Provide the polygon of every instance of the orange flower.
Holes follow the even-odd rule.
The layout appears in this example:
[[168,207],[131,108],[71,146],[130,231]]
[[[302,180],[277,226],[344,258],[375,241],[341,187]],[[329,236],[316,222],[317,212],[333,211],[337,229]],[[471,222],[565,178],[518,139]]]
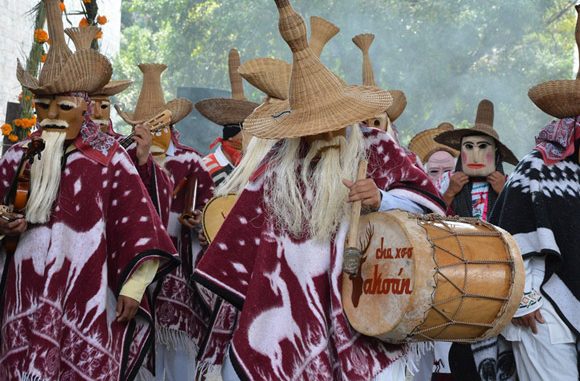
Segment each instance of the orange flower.
[[17,135],[13,134],[10,134],[8,137],[9,140],[14,143],[17,142],[18,142],[19,139]]
[[108,20],[106,16],[98,16],[97,19],[98,24],[103,25],[105,25],[106,24]]
[[13,123],[16,127],[21,127],[21,120],[19,119],[15,119],[14,118]]
[[40,61],[43,63],[45,63],[47,58],[47,55],[46,54],[42,54],[40,58]]
[[95,37],[96,39],[100,39],[103,37],[103,33],[102,30],[99,30],[96,35]]
[[1,126],[1,131],[4,136],[5,136],[9,135],[12,131],[13,129],[11,125],[7,123],[6,123]]
[[38,29],[34,31],[34,39],[37,43],[42,44],[48,41],[49,37],[47,32],[45,30],[41,29]]
[[63,1],[61,1],[60,5],[59,3],[59,7],[62,13],[63,12],[66,10],[66,7]]
[[80,21],[79,23],[79,27],[87,27],[89,26],[89,22],[88,21],[84,16]]
[[31,100],[31,96],[27,95],[27,97],[26,95],[24,99],[27,101],[30,101]]
[[83,3],[85,4],[89,4],[93,1],[89,0],[83,0]]

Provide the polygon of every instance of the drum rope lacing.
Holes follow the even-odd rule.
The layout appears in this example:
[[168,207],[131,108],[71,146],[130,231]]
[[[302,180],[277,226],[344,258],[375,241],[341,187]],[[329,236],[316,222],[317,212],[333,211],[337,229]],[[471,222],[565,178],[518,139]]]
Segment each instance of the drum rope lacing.
[[[505,302],[509,301],[509,297],[499,297],[491,295],[468,293],[464,290],[468,289],[467,268],[464,272],[463,287],[459,286],[441,271],[448,268],[473,264],[508,264],[514,274],[514,260],[466,260],[464,246],[459,238],[470,236],[500,238],[509,253],[509,246],[501,233],[495,230],[493,225],[475,218],[457,217],[444,217],[436,215],[413,215],[408,216],[416,219],[419,226],[424,227],[426,224],[447,234],[434,238],[428,237],[434,251],[434,260],[437,266],[435,270],[434,279],[436,286],[439,277],[443,278],[453,287],[459,291],[461,295],[444,299],[432,304],[431,308],[448,321],[429,328],[421,329],[419,325],[408,335],[409,339],[413,336],[420,336],[430,340],[436,339],[428,335],[428,332],[439,330],[438,335],[442,333],[449,327],[455,325],[465,325],[486,328],[493,328],[498,318],[506,307],[507,302],[503,304],[495,320],[490,323],[481,323],[457,320],[456,317],[462,309],[466,298],[477,298]],[[485,227],[491,231],[472,233],[456,233],[448,222],[460,222]],[[457,255],[449,250],[436,244],[437,241],[449,238],[453,237],[460,250],[461,256]],[[447,254],[459,260],[457,263],[439,266],[435,254],[437,250]],[[460,300],[459,304],[452,315],[444,312],[439,306],[456,300]],[[468,339],[452,338],[447,340],[458,342],[473,342],[485,338],[488,329],[481,338]],[[432,301],[438,288],[434,287]],[[513,275],[509,293],[513,287]]]

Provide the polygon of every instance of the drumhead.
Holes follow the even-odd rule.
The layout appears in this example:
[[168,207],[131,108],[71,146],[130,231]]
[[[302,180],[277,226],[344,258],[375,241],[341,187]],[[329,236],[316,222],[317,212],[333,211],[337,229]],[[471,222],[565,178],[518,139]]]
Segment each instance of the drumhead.
[[227,216],[237,201],[237,195],[231,194],[230,195],[214,197],[207,203],[203,211],[202,219],[203,231],[206,238],[210,243],[214,240],[222,225]]

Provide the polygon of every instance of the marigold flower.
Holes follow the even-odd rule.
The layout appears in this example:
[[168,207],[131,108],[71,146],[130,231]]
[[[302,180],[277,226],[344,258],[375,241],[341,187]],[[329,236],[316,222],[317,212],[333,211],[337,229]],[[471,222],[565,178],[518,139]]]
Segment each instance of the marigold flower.
[[38,29],[34,31],[34,39],[36,43],[42,44],[48,41],[49,39],[48,33],[44,30],[42,29]]
[[14,143],[17,142],[18,142],[19,139],[17,135],[13,134],[10,134],[8,137],[9,140]]
[[83,3],[85,4],[89,4],[93,1],[89,0],[83,0]]
[[96,39],[100,39],[103,37],[103,33],[102,30],[99,30],[96,35],[95,37]]
[[46,54],[42,54],[40,58],[40,61],[43,63],[45,63],[47,58],[47,55]]
[[60,5],[59,3],[59,7],[62,13],[63,12],[66,10],[66,7],[63,1],[61,1]]
[[79,23],[79,27],[87,27],[89,26],[89,22],[88,21],[84,16],[80,21]]
[[108,21],[107,17],[105,16],[98,16],[97,19],[98,24],[103,25],[105,25]]
[[12,131],[13,129],[11,125],[7,123],[6,123],[1,126],[2,135],[3,134],[5,136],[9,135]]
[[14,118],[13,123],[16,127],[21,127],[21,123],[20,119],[15,119]]

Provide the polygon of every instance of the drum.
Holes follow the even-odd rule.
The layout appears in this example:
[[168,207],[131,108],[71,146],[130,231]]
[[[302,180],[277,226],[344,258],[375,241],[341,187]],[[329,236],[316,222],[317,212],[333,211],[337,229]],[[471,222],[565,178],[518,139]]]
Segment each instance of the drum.
[[237,195],[230,194],[225,196],[218,196],[211,199],[206,205],[202,214],[202,225],[204,234],[209,243],[211,243],[217,234],[227,216],[237,201]]
[[387,342],[398,343],[412,341],[446,341],[473,342],[498,335],[510,321],[517,309],[523,295],[525,275],[521,255],[514,239],[505,231],[488,223],[473,218],[443,217],[432,215],[420,216],[401,211],[371,213],[361,217],[359,228],[359,247],[362,253],[361,266],[355,277],[342,273],[342,301],[345,312],[353,328],[364,335],[373,336]]

